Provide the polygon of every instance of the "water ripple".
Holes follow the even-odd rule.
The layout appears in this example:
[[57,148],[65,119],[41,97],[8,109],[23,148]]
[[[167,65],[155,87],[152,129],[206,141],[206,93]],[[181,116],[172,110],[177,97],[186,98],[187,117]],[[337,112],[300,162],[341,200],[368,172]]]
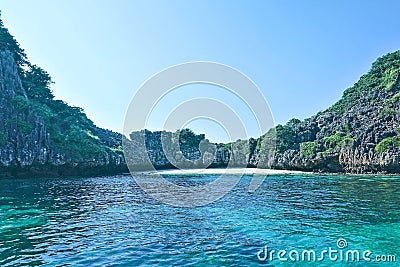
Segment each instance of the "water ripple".
[[[396,177],[318,176],[279,175],[268,177],[259,190],[253,193],[247,193],[251,177],[245,176],[233,191],[219,201],[204,207],[190,208],[176,208],[157,202],[141,190],[130,176],[95,178],[3,180],[0,192],[0,266],[6,266],[237,266],[260,265],[256,253],[266,245],[277,249],[308,248],[325,248],[335,245],[338,238],[345,237],[351,246],[373,250],[382,253],[395,253],[400,251],[400,179]],[[186,186],[203,184],[214,180],[216,176],[194,176],[186,175],[166,177],[172,182]]]

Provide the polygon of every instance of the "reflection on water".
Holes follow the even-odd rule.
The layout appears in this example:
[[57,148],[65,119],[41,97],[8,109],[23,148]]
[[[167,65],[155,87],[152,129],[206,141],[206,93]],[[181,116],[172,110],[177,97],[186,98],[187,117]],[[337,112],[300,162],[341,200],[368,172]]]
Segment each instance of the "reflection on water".
[[[251,177],[243,177],[237,187],[221,200],[205,207],[189,208],[175,208],[157,202],[146,195],[129,176],[121,176],[100,178],[52,179],[1,180],[0,197],[0,266],[30,265],[59,266],[65,265],[78,266],[104,266],[112,263],[116,266],[160,266],[183,265],[210,266],[223,265],[230,266],[267,265],[257,260],[257,252],[266,245],[275,249],[309,248],[314,249],[334,247],[338,238],[345,238],[353,249],[369,249],[376,253],[396,254],[400,262],[400,177],[336,176],[294,176],[269,176],[255,193],[247,193]],[[168,176],[169,180],[181,185],[203,184],[214,180],[216,175],[196,176]],[[323,262],[319,266],[336,265],[331,262]],[[268,266],[275,266],[282,262],[275,261]],[[285,264],[293,267],[294,262]]]

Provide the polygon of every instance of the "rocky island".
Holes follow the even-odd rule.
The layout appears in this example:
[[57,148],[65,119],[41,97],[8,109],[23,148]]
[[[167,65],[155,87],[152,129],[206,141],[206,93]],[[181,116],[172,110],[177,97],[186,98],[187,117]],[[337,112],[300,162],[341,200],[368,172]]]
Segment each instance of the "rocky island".
[[[400,130],[399,119],[400,97],[400,50],[388,54],[376,60],[368,73],[364,75],[351,87],[345,90],[342,98],[331,107],[309,118],[303,120],[293,119],[284,125],[278,125],[260,138],[245,140],[239,140],[230,144],[211,144],[203,134],[197,135],[187,128],[174,133],[142,131],[131,134],[144,137],[148,155],[133,155],[129,162],[141,170],[143,157],[147,157],[157,169],[170,168],[178,162],[183,162],[184,167],[191,168],[207,166],[214,167],[226,167],[230,159],[236,166],[244,165],[251,167],[320,172],[345,173],[377,173],[400,174]],[[52,79],[45,70],[31,63],[18,43],[0,21],[0,177],[35,176],[84,176],[117,174],[128,171],[122,147],[122,142],[124,138],[121,134],[97,127],[80,108],[71,106],[60,100],[55,100],[50,88]],[[173,144],[180,147],[179,153],[166,154],[161,145],[161,137],[166,134]]]

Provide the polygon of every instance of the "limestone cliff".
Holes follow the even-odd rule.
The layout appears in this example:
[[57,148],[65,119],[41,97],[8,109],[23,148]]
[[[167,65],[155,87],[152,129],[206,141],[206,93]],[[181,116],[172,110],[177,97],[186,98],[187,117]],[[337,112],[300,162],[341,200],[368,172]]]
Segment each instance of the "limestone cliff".
[[103,146],[103,153],[86,151],[86,158],[76,157],[67,152],[68,147],[57,145],[54,134],[50,129],[44,118],[37,111],[38,107],[43,107],[29,99],[18,72],[18,67],[12,53],[4,49],[0,54],[0,176],[30,176],[41,175],[45,176],[84,175],[96,175],[111,173],[118,171],[126,170],[121,153],[117,153],[110,148],[117,146],[115,140],[113,145],[111,135],[117,135],[117,139],[121,140],[120,135],[93,126],[89,129],[102,138],[96,136],[93,141],[98,147]]
[[[361,77],[353,86],[345,90],[342,98],[331,107],[305,120],[292,119],[285,125],[279,125],[260,138],[234,142],[230,144],[215,144],[214,159],[211,167],[217,167],[226,166],[232,157],[233,165],[237,166],[245,164],[252,167],[296,170],[322,172],[359,173],[385,173],[400,174],[400,168],[400,56],[400,50],[383,56],[373,63],[369,72]],[[153,157],[152,161],[157,162],[157,157]],[[192,152],[191,156],[200,155]],[[149,151],[154,151],[155,146]]]
[[[159,168],[169,168],[176,166],[183,168],[216,167],[245,167],[243,166],[325,172],[366,173],[400,173],[400,125],[399,121],[400,97],[400,51],[387,54],[372,64],[371,70],[345,91],[343,97],[331,107],[305,120],[292,119],[285,125],[279,125],[257,139],[239,140],[230,144],[211,144],[203,134],[198,135],[187,129],[173,133],[143,131],[132,133],[129,139],[117,133],[96,127],[80,108],[70,106],[60,100],[55,100],[50,88],[51,79],[47,72],[35,65],[31,64],[17,42],[0,21],[0,176],[31,176],[102,175],[126,172],[128,164],[136,169],[149,169],[149,165]],[[124,154],[122,148],[123,140],[128,150]]]
[[124,138],[124,149],[126,162],[130,165],[131,170],[136,170],[175,168],[187,169],[192,168],[221,167],[240,167],[255,166],[250,163],[252,158],[251,143],[254,139],[247,141],[239,141],[232,144],[211,144],[204,134],[196,134],[188,128],[174,132],[159,131],[153,132],[146,130],[131,133],[129,140]]
[[[345,90],[342,98],[330,108],[302,121],[294,119],[283,126],[280,125],[274,129],[276,133],[277,150],[272,164],[272,168],[325,172],[368,173],[400,173],[400,126],[399,122],[400,96],[400,50],[383,56],[373,63],[370,71],[364,75],[351,87]],[[261,137],[261,142],[268,140],[268,136]]]

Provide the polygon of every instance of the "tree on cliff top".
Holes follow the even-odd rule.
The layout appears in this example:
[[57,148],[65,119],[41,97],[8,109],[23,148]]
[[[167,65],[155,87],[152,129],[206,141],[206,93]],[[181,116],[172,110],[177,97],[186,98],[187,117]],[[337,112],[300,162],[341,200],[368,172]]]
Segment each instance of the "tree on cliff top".
[[1,10],[0,12],[0,50],[2,51],[6,50],[10,51],[13,55],[14,59],[16,63],[20,68],[27,63],[28,60],[24,51],[20,46],[13,36],[9,33],[8,29],[4,27],[3,22],[1,19]]
[[[105,154],[105,152],[111,152],[110,147],[105,146],[103,141],[92,133],[99,132],[97,127],[94,124],[86,115],[81,108],[73,107],[60,100],[55,100],[51,88],[52,80],[49,74],[43,69],[35,65],[30,63],[24,51],[16,40],[4,26],[3,22],[0,18],[0,51],[7,51],[11,52],[18,69],[18,74],[25,92],[25,96],[17,96],[20,98],[24,98],[23,101],[26,107],[33,111],[42,118],[50,134],[50,139],[56,150],[74,161],[80,161],[87,158],[96,158]],[[30,129],[24,132],[24,134],[30,134]]]

